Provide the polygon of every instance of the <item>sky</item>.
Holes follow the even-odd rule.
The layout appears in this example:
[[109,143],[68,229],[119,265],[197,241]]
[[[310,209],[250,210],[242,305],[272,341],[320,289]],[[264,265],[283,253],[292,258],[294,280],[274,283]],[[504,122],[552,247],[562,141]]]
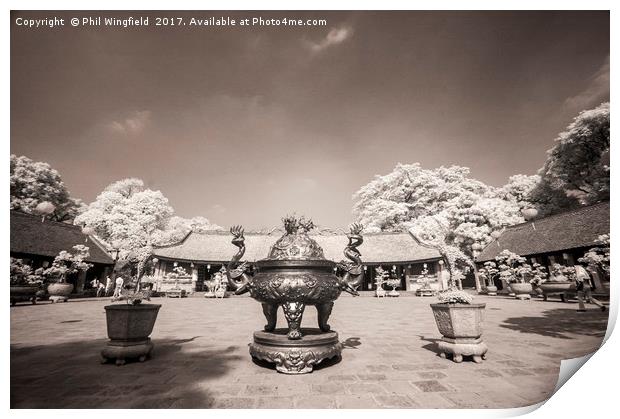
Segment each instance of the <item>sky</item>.
[[[515,173],[536,174],[555,138],[579,112],[609,100],[609,12],[220,12],[11,12],[11,153],[46,162],[59,171],[72,196],[89,203],[110,183],[128,177],[142,178],[150,189],[161,190],[180,217],[203,216],[222,226],[242,224],[251,229],[278,225],[282,216],[293,212],[313,218],[318,225],[343,228],[352,221],[352,195],[375,176],[390,173],[397,163],[419,163],[425,168],[454,165],[471,167],[472,178],[500,187]],[[209,17],[327,19],[325,26],[286,27],[282,26],[189,26],[189,19]],[[68,18],[149,16],[149,27],[69,26]],[[54,17],[65,18],[65,26],[31,28],[17,25],[17,18],[38,19]],[[182,17],[186,26],[154,26],[157,16]]]

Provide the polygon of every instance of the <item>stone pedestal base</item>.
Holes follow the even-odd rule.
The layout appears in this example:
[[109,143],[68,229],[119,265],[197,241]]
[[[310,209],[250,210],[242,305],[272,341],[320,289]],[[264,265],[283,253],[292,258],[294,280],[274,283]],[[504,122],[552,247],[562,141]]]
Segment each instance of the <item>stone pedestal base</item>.
[[515,297],[516,299],[523,300],[527,300],[531,299],[531,295],[529,294],[516,294]]
[[68,301],[68,297],[66,296],[50,296],[49,299],[52,303],[64,302]]
[[154,346],[149,338],[145,340],[136,342],[124,341],[110,340],[101,352],[101,362],[105,363],[113,359],[118,366],[125,364],[126,359],[137,359],[141,362],[144,362],[150,354]]
[[439,351],[439,355],[443,358],[446,358],[446,354],[452,354],[454,362],[459,363],[463,361],[463,356],[473,356],[473,361],[477,363],[482,362],[482,359],[486,359],[486,355],[488,348],[486,344],[482,341],[482,338],[461,338],[453,339],[444,336],[441,340],[437,342]]
[[322,332],[318,329],[304,329],[302,331],[302,339],[290,340],[287,336],[287,329],[277,329],[272,332],[258,331],[254,333],[254,341],[249,346],[249,351],[252,357],[275,364],[277,371],[286,374],[302,374],[312,372],[314,366],[326,359],[340,356],[343,346],[338,339],[338,335],[335,331]]

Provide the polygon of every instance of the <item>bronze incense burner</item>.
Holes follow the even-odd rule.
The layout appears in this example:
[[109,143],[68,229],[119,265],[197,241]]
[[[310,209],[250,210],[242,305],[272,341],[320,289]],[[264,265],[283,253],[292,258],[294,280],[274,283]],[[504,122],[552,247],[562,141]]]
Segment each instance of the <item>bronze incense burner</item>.
[[[294,217],[283,218],[285,234],[272,245],[267,258],[255,262],[255,274],[251,277],[247,272],[247,262],[240,262],[245,252],[243,228],[237,225],[230,230],[234,237],[232,243],[240,249],[229,263],[227,271],[229,282],[237,294],[249,292],[251,297],[261,303],[267,322],[263,331],[254,333],[254,343],[249,346],[253,357],[275,363],[278,371],[288,373],[312,372],[312,366],[327,358],[339,356],[342,348],[336,332],[331,331],[328,322],[334,302],[343,290],[357,296],[356,288],[361,284],[363,276],[361,255],[357,248],[363,241],[361,224],[353,224],[348,235],[348,243],[344,249],[344,254],[350,260],[337,263],[326,259],[320,246],[307,233],[315,227],[312,221]],[[318,329],[301,329],[301,322],[306,305],[315,305],[318,315]],[[288,329],[276,329],[277,311],[281,305],[288,324]],[[336,276],[337,266],[344,272],[343,276]]]

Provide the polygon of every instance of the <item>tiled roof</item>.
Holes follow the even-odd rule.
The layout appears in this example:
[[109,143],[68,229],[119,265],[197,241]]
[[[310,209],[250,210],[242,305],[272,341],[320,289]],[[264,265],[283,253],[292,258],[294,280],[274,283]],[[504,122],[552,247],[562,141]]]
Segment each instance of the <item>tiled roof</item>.
[[[432,260],[440,257],[437,251],[419,245],[409,233],[378,233],[364,235],[364,243],[358,248],[362,255],[362,260],[366,263],[399,263]],[[224,262],[230,260],[237,250],[231,243],[232,236],[228,233],[215,232],[191,233],[181,242],[175,245],[157,248],[153,251],[155,256],[169,259],[178,260],[214,262]],[[246,252],[243,259],[251,262],[266,258],[270,248],[280,236],[280,232],[272,234],[261,234],[245,233]],[[348,242],[347,238],[344,234],[317,235],[311,235],[323,249],[325,257],[330,260],[337,261],[344,259],[343,251]]]
[[610,233],[610,206],[608,202],[598,204],[581,208],[509,227],[505,230],[498,239],[486,246],[476,260],[482,262],[494,259],[502,250],[506,249],[523,256],[548,253],[596,245],[598,236]]
[[46,220],[42,222],[41,217],[22,213],[17,211],[10,211],[10,253],[17,253],[38,255],[50,257],[54,257],[62,250],[70,251],[74,245],[82,244],[88,246],[90,255],[88,262],[106,264],[113,264],[113,260],[100,246],[93,238],[85,235],[79,226]]

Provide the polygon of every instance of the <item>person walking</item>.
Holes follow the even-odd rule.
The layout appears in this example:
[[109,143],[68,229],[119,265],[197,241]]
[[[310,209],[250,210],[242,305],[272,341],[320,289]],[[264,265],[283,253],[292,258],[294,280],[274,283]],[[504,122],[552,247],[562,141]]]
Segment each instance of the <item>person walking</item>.
[[579,305],[578,312],[586,312],[584,301],[595,305],[600,307],[601,311],[606,311],[606,306],[592,296],[590,279],[591,280],[590,276],[587,271],[583,266],[579,265],[575,265],[575,278],[577,294],[577,297]]
[[116,285],[114,293],[113,298],[119,298],[121,295],[122,290],[124,282],[122,275],[118,275],[115,282]]

